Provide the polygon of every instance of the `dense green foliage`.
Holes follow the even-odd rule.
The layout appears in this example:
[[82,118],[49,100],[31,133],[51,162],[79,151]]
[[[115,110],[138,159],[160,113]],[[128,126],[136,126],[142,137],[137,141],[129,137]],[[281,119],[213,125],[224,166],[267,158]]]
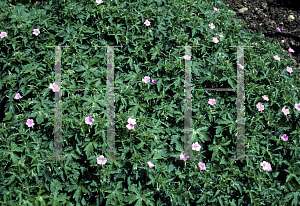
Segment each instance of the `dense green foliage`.
[[[15,205],[248,205],[297,205],[299,194],[299,112],[294,105],[300,103],[299,92],[300,79],[295,72],[287,73],[287,67],[292,67],[292,62],[283,52],[279,45],[274,45],[265,41],[260,34],[251,34],[241,31],[239,22],[230,16],[234,16],[222,2],[213,0],[199,1],[144,0],[135,2],[108,0],[101,4],[88,0],[76,2],[62,1],[50,1],[44,6],[30,5],[11,6],[4,1],[0,2],[1,13],[0,32],[6,32],[7,36],[0,39],[0,66],[1,70],[0,99],[5,102],[5,117],[1,123],[0,140],[1,173],[0,180],[0,204]],[[184,163],[176,160],[184,150],[184,91],[185,51],[183,45],[198,46],[192,48],[192,82],[195,88],[236,88],[237,76],[237,48],[229,46],[253,46],[253,41],[257,46],[244,48],[246,151],[246,157],[255,160],[227,161],[236,156],[236,92],[193,91],[193,141],[201,145],[200,151],[193,151],[193,155],[206,165],[206,170],[200,170],[196,160],[189,160]],[[106,91],[63,91],[62,102],[63,137],[63,156],[71,161],[48,161],[44,159],[53,157],[54,93],[48,86],[55,81],[54,66],[55,51],[53,45],[71,46],[62,48],[62,88],[106,88],[107,48],[96,46],[116,45],[114,54],[115,90],[116,158],[126,158],[122,160],[107,161],[105,165],[97,165],[97,156],[106,155]],[[133,131],[126,128],[128,118],[137,119]],[[264,171],[260,165],[264,160],[272,165],[272,171]],[[86,116],[91,116],[96,120],[90,126],[84,122]],[[141,81],[146,76],[158,80],[157,84]],[[27,119],[33,119],[35,124],[32,128],[26,125]],[[217,32],[225,37],[218,37],[219,43],[212,42]],[[209,99],[216,99],[216,105],[208,105]],[[261,112],[256,107],[258,103],[265,105]],[[286,115],[281,111],[284,106],[291,113]],[[13,99],[17,92],[23,97],[18,100]],[[281,140],[284,133],[289,137],[288,141]],[[155,168],[149,168],[147,161],[154,163]],[[40,34],[34,36],[33,29],[39,29]],[[152,23],[148,26],[143,23],[147,20]],[[280,61],[273,59],[278,54]],[[265,94],[269,101],[262,99]],[[208,27],[212,22],[215,28]],[[216,12],[213,7],[221,10]]]

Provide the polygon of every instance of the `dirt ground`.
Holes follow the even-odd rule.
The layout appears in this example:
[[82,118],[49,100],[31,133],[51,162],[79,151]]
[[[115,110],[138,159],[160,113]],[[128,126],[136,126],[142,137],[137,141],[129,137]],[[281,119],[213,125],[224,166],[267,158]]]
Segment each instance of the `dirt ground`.
[[[300,0],[221,0],[229,6],[230,10],[237,12],[235,16],[237,19],[245,22],[248,28],[243,28],[244,31],[249,31],[252,33],[258,32],[261,29],[263,32],[263,36],[270,42],[278,42],[282,48],[289,56],[295,60],[294,67],[297,68],[299,77],[300,75]],[[289,47],[296,51],[293,53],[288,51]],[[281,32],[277,31],[278,26]]]

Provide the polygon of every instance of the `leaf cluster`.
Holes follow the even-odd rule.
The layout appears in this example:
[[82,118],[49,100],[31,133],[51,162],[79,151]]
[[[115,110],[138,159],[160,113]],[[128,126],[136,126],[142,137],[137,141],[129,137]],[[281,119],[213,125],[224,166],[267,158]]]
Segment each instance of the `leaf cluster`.
[[[223,12],[229,9],[220,1],[184,1],[181,5],[176,1],[145,1],[131,2],[120,0],[98,4],[93,1],[77,1],[61,0],[58,5],[54,0],[45,5],[26,6],[19,4],[12,7],[4,1],[0,2],[1,14],[0,27],[7,32],[7,37],[0,39],[0,100],[5,116],[2,120],[0,135],[1,172],[0,177],[0,204],[19,205],[233,205],[253,204],[278,205],[296,205],[299,194],[299,152],[298,137],[300,130],[298,123],[299,113],[294,107],[295,103],[300,103],[298,93],[300,81],[298,75],[286,73],[286,66],[292,67],[292,62],[278,46],[267,42],[259,35],[242,32],[236,24],[244,24],[230,17],[235,14]],[[228,161],[236,155],[236,107],[237,97],[235,92],[192,91],[192,142],[198,142],[202,147],[200,152],[192,150],[195,160],[185,162],[176,160],[184,151],[184,130],[185,60],[181,57],[187,54],[184,47],[175,47],[181,45],[196,45],[192,49],[192,88],[237,88],[237,49],[231,45],[249,45],[253,42],[259,43],[258,47],[244,49],[245,115],[246,121],[245,132],[246,158],[255,158],[255,161]],[[106,155],[107,141],[106,113],[107,59],[107,45],[123,45],[114,49],[115,141],[116,157],[125,160],[110,160],[104,165],[97,165],[97,156]],[[54,64],[55,60],[55,49],[46,45],[69,45],[61,50],[62,65],[61,86],[66,89],[62,93],[62,156],[70,160],[50,161],[44,158],[53,158],[54,144],[54,93],[48,88],[55,80]],[[263,171],[260,164],[263,160],[272,164],[272,172]],[[133,130],[126,129],[128,118],[136,119],[137,124]],[[218,45],[211,41],[216,32],[223,35]],[[158,80],[157,84],[141,82],[145,76]],[[86,125],[83,119],[89,115],[95,120],[92,125]],[[256,107],[257,103],[263,103],[266,109],[259,113]],[[290,109],[290,115],[286,116],[280,111],[284,106]],[[35,126],[28,128],[26,124],[27,119],[34,119]],[[88,88],[93,90],[70,92],[71,88]],[[207,170],[199,170],[198,162],[205,163]],[[288,133],[289,141],[284,143],[280,137]],[[37,37],[31,33],[37,27],[41,32]],[[216,99],[216,105],[208,105],[208,99]],[[23,97],[18,100],[13,99],[17,92]],[[274,55],[280,55],[281,61],[274,61]],[[268,103],[261,99],[264,94],[269,98]],[[149,168],[147,161],[154,163],[155,168]],[[215,24],[215,30],[209,29],[210,22]],[[146,19],[152,23],[149,27],[144,24]],[[213,7],[219,8],[221,12],[214,12]]]

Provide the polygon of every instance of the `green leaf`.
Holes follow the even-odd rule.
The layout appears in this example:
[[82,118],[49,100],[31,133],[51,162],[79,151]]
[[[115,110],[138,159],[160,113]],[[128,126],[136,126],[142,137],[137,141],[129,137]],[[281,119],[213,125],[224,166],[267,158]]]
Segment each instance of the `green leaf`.
[[221,119],[217,119],[216,122],[218,124],[224,124],[228,125],[228,124],[232,123],[232,121],[224,118],[223,116],[221,121]]
[[7,112],[9,113],[5,113],[5,119],[4,117],[3,121],[9,120],[8,121],[12,119],[13,115],[11,111]]
[[76,202],[79,202],[79,198],[80,200],[82,195],[81,194],[81,189],[82,188],[78,187],[73,196],[74,199],[75,197]]
[[139,73],[140,71],[139,65],[134,64],[136,65],[134,65],[136,73]]
[[181,80],[181,78],[179,76],[175,82],[174,81],[175,89],[179,86],[180,86]]
[[199,71],[203,73],[203,74],[207,74],[209,76],[205,77],[205,80],[201,81],[202,82],[206,80],[207,79],[210,79],[211,77],[211,71],[210,73],[209,69],[204,68]]
[[231,142],[231,140],[228,141],[228,142],[221,144],[223,147],[228,146]]
[[160,92],[162,85],[162,80],[159,80],[157,83],[157,88],[159,92]]
[[175,169],[177,168],[173,165],[171,163],[168,168],[168,172],[170,173]]
[[84,150],[86,153],[86,154],[88,158],[91,154],[92,153],[94,152],[93,142],[89,142],[87,146],[86,146]]
[[221,134],[223,130],[223,127],[221,126],[216,126],[216,134]]
[[230,79],[228,79],[228,83],[231,87],[232,88],[236,88],[237,86],[238,85],[234,85],[233,81]]
[[[10,177],[8,182],[7,185],[9,185],[15,180],[16,176],[16,175],[14,172]],[[8,173],[9,173],[9,172],[8,171]]]
[[[155,205],[154,201],[148,200],[150,199],[145,198],[145,199],[142,200],[147,204],[145,205],[155,206]],[[147,194],[144,196],[149,196]],[[152,191],[152,193],[153,193],[153,192]]]
[[38,196],[36,199],[36,200],[35,204],[39,205],[38,202],[42,203],[41,204],[39,204],[45,206],[46,204],[43,198],[45,196]]
[[50,189],[52,193],[59,192],[57,191],[62,190],[62,186],[60,182],[59,181],[55,179],[55,180],[50,183]]
[[154,159],[163,159],[163,158],[160,154],[160,152],[161,150],[156,151],[158,150],[156,150],[154,155],[153,158]]
[[132,109],[130,109],[130,115],[132,116],[136,116],[138,111],[139,105],[135,105],[137,106],[132,107]]
[[184,151],[183,150],[183,147],[180,142],[176,141],[176,148],[175,149],[180,152]]
[[224,81],[228,79],[228,77],[226,76],[224,77],[223,77],[218,81]]
[[40,110],[36,118],[37,125],[38,124],[39,124],[43,123],[44,119],[44,115],[40,113],[42,112]]
[[290,201],[294,195],[294,194],[295,193],[291,192],[284,197],[285,200]]
[[298,177],[294,174],[289,174],[286,179],[286,184],[288,182],[294,177],[300,186],[300,182]]
[[78,186],[76,185],[69,185],[67,186],[66,187],[66,191],[71,192],[78,188]]

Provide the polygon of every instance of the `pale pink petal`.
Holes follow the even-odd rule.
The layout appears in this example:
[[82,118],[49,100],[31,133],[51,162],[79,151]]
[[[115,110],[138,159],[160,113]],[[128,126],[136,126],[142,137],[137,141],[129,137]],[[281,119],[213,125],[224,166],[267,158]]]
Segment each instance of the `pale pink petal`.
[[274,56],[275,61],[276,60],[279,60],[280,62],[280,57],[278,55]]
[[213,41],[214,43],[218,43],[219,41],[217,38],[213,37]]
[[281,139],[284,141],[287,141],[288,139],[288,137],[285,133],[282,137],[281,135]]
[[143,23],[148,26],[152,23],[151,22],[147,20]]
[[133,124],[129,124],[125,126],[129,129],[129,130],[134,129],[134,125]]
[[148,164],[150,168],[154,167],[155,165],[149,161],[146,163]]
[[184,55],[183,58],[187,60],[190,60],[191,58],[192,57],[188,55]]
[[194,143],[192,145],[192,150],[200,151],[201,146],[198,144],[198,142]]
[[299,111],[300,111],[300,104],[295,104],[295,108]]
[[149,76],[145,76],[144,79],[141,80],[146,83],[150,82],[150,77]]
[[5,32],[1,32],[0,37],[3,38],[7,36],[7,33]]
[[292,53],[296,52],[292,49],[291,48],[290,46],[288,50],[288,51]]
[[267,98],[264,94],[264,96],[262,96],[264,100],[269,101],[268,96]]
[[102,155],[98,157],[97,158],[97,164],[102,164],[102,165],[106,164],[107,158],[103,158],[105,157]]
[[14,98],[15,99],[17,100],[22,97],[21,96],[19,93],[17,93]]
[[200,170],[206,170],[205,164],[201,162],[199,162],[198,165],[200,168]]
[[212,105],[216,104],[216,100],[214,99],[209,99],[208,104]]
[[291,67],[288,67],[287,65],[287,70],[289,73],[293,72]]
[[33,119],[27,119],[26,125],[29,127],[31,127],[35,125]]
[[132,125],[136,124],[136,120],[131,118],[129,118],[128,121],[129,124],[134,124]]
[[180,157],[180,159],[186,161],[189,157],[189,155],[185,154],[181,154]]

